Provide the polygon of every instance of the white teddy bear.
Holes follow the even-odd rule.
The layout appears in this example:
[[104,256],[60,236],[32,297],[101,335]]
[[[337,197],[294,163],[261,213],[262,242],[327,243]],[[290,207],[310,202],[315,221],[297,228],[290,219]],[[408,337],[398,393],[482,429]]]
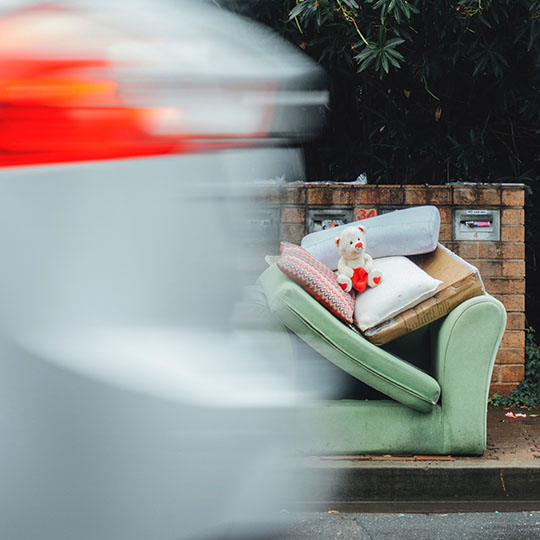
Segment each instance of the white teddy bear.
[[340,237],[336,239],[336,245],[341,256],[338,265],[338,272],[337,281],[345,292],[349,292],[353,288],[359,292],[363,292],[366,288],[366,286],[373,287],[377,286],[382,280],[382,276],[380,272],[374,269],[372,262],[372,257],[365,252],[366,246],[366,237],[364,228],[360,226],[354,227],[347,227],[342,233]]

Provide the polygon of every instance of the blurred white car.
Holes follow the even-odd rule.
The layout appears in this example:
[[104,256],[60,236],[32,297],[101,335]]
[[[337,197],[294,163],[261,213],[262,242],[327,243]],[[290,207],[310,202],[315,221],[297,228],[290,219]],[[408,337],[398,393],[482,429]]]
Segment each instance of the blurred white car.
[[245,215],[253,210],[253,181],[285,175],[289,179],[302,179],[302,158],[294,143],[315,133],[323,123],[321,109],[327,100],[322,73],[297,51],[264,30],[204,1],[74,1],[56,2],[0,1],[0,330],[0,420],[1,460],[0,519],[2,540],[68,540],[218,538],[268,533],[262,524],[273,521],[283,495],[295,489],[283,474],[292,439],[290,417],[297,395],[286,373],[286,345],[264,332],[245,334],[231,326],[231,313],[244,281],[238,260],[245,260]]

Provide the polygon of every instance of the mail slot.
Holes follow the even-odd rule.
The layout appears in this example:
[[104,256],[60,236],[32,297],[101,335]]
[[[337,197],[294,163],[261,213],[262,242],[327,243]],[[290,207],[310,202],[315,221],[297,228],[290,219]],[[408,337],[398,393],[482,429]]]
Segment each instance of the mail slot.
[[500,210],[496,209],[454,209],[453,226],[453,236],[454,240],[477,240],[500,241]]
[[307,220],[308,228],[308,233],[330,228],[352,222],[354,218],[354,214],[352,209],[328,209],[313,210],[308,210]]

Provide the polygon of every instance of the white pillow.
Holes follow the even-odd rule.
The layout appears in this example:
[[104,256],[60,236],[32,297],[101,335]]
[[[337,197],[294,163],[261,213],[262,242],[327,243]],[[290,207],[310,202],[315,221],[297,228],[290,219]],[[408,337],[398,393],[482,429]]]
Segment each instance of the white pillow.
[[365,331],[415,306],[421,302],[435,295],[442,281],[433,278],[406,257],[397,256],[375,259],[373,263],[374,267],[381,272],[383,277],[382,282],[375,288],[367,288],[364,292],[357,295],[355,306],[354,320],[355,324],[361,331]]
[[333,270],[337,269],[340,256],[334,241],[346,227],[358,225],[362,225],[366,231],[367,253],[374,258],[402,255],[412,255],[432,252],[436,249],[439,237],[440,223],[440,214],[437,208],[433,206],[419,206],[396,211],[348,224],[311,233],[303,237],[300,245],[315,257]]

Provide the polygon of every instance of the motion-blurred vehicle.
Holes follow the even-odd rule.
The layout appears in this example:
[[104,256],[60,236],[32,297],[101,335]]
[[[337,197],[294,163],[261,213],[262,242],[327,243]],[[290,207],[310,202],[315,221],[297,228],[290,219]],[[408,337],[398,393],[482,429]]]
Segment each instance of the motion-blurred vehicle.
[[2,442],[0,516],[2,540],[68,540],[218,538],[269,533],[262,525],[273,522],[281,495],[295,490],[283,473],[292,438],[290,416],[298,397],[283,365],[284,353],[276,336],[242,333],[231,324],[231,314],[242,287],[247,223],[243,218],[254,206],[252,191],[258,180],[281,177],[302,179],[302,158],[295,144],[322,126],[321,109],[327,99],[322,73],[298,51],[257,26],[201,0],[19,2],[0,0],[0,297],[0,438]]

